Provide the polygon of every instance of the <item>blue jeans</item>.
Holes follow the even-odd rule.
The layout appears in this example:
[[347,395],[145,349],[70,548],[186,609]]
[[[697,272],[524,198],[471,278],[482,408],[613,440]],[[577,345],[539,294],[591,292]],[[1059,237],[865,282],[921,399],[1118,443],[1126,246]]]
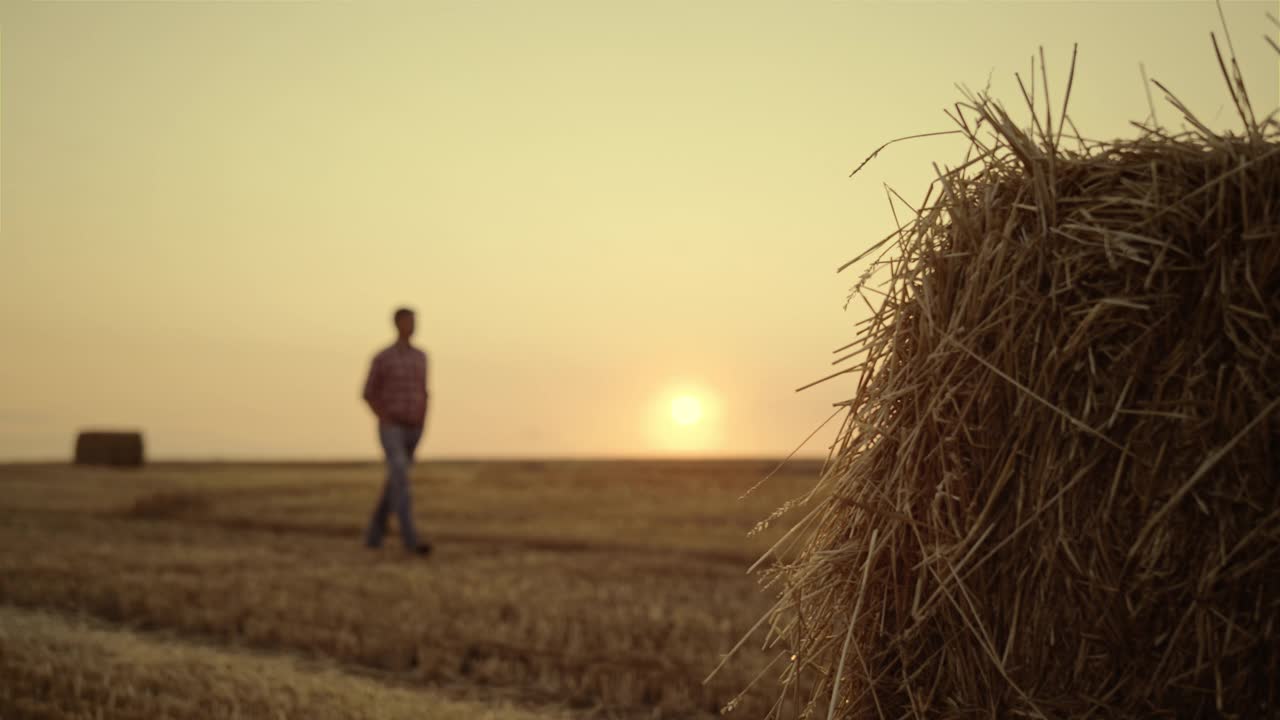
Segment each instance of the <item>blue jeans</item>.
[[416,549],[418,542],[413,523],[409,473],[413,460],[413,455],[424,429],[420,426],[412,426],[393,423],[379,423],[379,437],[386,456],[387,476],[381,496],[375,508],[366,533],[365,543],[370,547],[378,547],[381,543],[390,513],[395,512],[404,546],[409,550]]

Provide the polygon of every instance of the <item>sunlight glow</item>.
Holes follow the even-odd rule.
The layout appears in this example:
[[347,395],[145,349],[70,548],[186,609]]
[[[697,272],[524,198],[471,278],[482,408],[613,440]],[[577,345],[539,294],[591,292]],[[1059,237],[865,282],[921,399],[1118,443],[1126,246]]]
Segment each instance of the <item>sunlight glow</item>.
[[691,425],[698,422],[703,416],[702,405],[698,398],[687,395],[677,396],[672,402],[671,414],[676,423],[683,425]]

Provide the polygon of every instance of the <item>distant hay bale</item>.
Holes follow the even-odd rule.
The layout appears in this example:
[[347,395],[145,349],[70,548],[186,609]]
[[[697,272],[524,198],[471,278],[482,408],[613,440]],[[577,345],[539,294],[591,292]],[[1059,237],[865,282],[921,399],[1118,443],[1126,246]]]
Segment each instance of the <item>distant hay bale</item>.
[[95,431],[80,433],[77,438],[74,457],[75,464],[137,467],[144,464],[144,448],[142,435],[138,432],[108,432]]
[[1063,139],[1064,113],[1036,113],[1031,130],[1020,129],[1000,105],[983,94],[971,95],[956,117],[973,147],[970,164],[939,175],[939,194],[885,244],[854,290],[872,308],[847,361],[859,382],[831,460],[822,474],[815,511],[800,522],[793,560],[773,571],[782,588],[769,639],[788,666],[776,714],[847,718],[1280,717],[1280,169],[1280,123],[1255,120],[1237,70],[1228,81],[1246,129],[1241,135],[1212,133],[1171,95],[1169,99],[1195,130],[1176,134],[1145,126],[1138,140],[1104,143]]

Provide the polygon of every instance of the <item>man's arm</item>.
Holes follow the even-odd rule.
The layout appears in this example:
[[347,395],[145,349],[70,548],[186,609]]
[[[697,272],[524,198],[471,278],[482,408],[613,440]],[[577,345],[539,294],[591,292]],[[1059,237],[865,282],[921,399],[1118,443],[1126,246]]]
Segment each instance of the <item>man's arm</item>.
[[425,351],[423,353],[423,425],[425,426],[430,410],[430,393],[429,386],[430,368],[429,357]]
[[383,414],[378,405],[378,392],[381,386],[383,373],[381,364],[376,356],[371,365],[366,381],[363,393],[363,398],[377,418],[381,419]]

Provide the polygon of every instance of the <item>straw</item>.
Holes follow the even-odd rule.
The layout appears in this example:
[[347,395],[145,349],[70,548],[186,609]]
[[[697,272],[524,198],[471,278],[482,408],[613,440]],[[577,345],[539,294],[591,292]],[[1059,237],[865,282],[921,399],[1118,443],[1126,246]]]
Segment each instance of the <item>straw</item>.
[[1164,85],[1155,83],[1193,129],[1179,134],[1156,126],[1154,109],[1134,140],[1063,145],[1072,79],[1055,113],[1041,59],[1039,81],[1020,85],[1033,119],[1025,130],[987,93],[972,93],[950,113],[972,146],[963,166],[938,170],[936,188],[908,221],[850,265],[878,253],[853,290],[873,311],[825,381],[857,378],[853,397],[837,404],[848,415],[810,512],[798,533],[799,556],[764,572],[781,587],[767,644],[790,655],[772,717],[891,718],[1263,717],[1280,715],[1280,373],[1280,124],[1255,119],[1233,52],[1224,60],[1214,38],[1215,51],[1243,131],[1214,133]]

